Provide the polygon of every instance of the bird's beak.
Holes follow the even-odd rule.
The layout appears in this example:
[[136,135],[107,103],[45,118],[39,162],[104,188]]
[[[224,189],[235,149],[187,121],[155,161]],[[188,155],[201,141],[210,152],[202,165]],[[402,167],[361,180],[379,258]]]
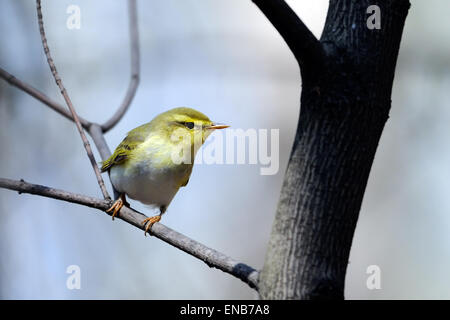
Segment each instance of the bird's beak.
[[223,124],[217,123],[212,123],[211,125],[206,127],[206,129],[214,130],[219,129],[224,129],[229,127],[231,126]]

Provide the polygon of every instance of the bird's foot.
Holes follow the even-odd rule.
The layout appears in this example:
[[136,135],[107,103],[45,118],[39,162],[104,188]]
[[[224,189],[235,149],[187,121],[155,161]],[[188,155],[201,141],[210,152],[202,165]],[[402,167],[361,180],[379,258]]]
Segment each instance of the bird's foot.
[[146,236],[147,233],[154,223],[159,222],[161,219],[161,215],[157,215],[157,216],[150,217],[143,220],[142,223],[145,227],[145,231],[144,235]]
[[125,199],[125,196],[122,194],[113,204],[108,210],[105,211],[108,213],[112,211],[113,211],[112,218],[113,221],[115,217],[116,217],[118,213],[123,206],[128,204]]

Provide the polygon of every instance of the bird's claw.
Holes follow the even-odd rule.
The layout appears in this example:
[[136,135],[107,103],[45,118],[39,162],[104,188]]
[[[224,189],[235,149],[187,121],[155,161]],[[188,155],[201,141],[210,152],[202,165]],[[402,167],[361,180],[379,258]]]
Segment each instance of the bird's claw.
[[145,227],[146,224],[145,231],[144,235],[146,236],[147,233],[154,223],[159,222],[161,219],[161,215],[156,215],[158,216],[149,217],[143,220],[142,223]]
[[116,200],[111,207],[107,210],[105,211],[108,213],[112,211],[113,211],[112,218],[113,221],[117,214],[122,207],[123,207],[124,203],[122,199],[120,198]]

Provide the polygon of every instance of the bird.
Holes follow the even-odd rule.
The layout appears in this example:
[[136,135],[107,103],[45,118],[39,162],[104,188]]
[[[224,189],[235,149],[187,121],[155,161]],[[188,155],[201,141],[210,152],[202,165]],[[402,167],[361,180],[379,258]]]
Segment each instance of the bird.
[[113,220],[124,205],[129,206],[125,196],[137,200],[146,205],[159,208],[159,215],[147,218],[142,221],[146,235],[153,224],[159,221],[179,189],[187,185],[193,168],[195,155],[200,147],[214,130],[229,128],[228,125],[213,122],[204,114],[194,109],[186,107],[178,107],[159,114],[149,122],[131,130],[109,158],[101,163],[101,172],[109,172],[111,184],[120,195],[106,212],[111,212]]

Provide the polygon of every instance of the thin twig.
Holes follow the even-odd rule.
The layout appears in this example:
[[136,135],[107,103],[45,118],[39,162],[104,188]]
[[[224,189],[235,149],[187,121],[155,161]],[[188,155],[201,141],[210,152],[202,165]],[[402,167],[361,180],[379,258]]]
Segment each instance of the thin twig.
[[[103,134],[101,126],[99,124],[93,123],[90,127],[88,131],[103,161],[107,159],[111,156],[111,152],[107,144]],[[114,194],[114,199],[118,199],[120,194],[119,193],[114,187],[111,182]],[[109,175],[109,170],[108,173]]]
[[96,123],[92,123],[88,131],[103,161],[107,159],[111,156],[111,152],[107,144],[100,125]]
[[[68,119],[73,121],[73,118],[71,114],[68,110],[58,103],[52,100],[47,96],[43,93],[26,83],[20,80],[0,67],[0,78],[2,78],[10,84],[22,90],[51,108]],[[81,117],[79,117],[80,122],[83,128],[87,129],[90,127],[91,123],[87,120]]]
[[[173,246],[199,259],[204,262],[210,267],[219,269],[243,281],[256,290],[258,290],[258,271],[251,267],[204,245],[171,229],[160,223],[155,223],[151,229],[151,234]],[[20,193],[28,193],[70,202],[101,210],[105,212],[111,205],[111,201],[91,197],[73,193],[45,186],[28,183],[23,180],[19,181],[10,179],[0,178],[0,188],[14,190]],[[142,230],[145,229],[141,222],[147,217],[143,214],[127,207],[123,207],[120,211],[119,218],[136,227]]]
[[75,122],[90,161],[95,173],[96,177],[104,198],[106,199],[110,199],[109,195],[107,191],[98,166],[89,143],[87,139],[77,114],[68,95],[60,77],[56,69],[56,67],[51,56],[45,33],[42,13],[40,0],[36,0],[38,21],[41,38],[45,54],[47,58],[47,61],[56,83],[58,86],[62,95],[63,96]]
[[[105,133],[114,127],[121,119],[129,108],[137,90],[140,79],[140,59],[139,38],[137,18],[137,9],[136,0],[128,0],[129,24],[130,46],[130,52],[131,68],[129,85],[125,96],[120,106],[113,116],[101,126],[102,132]],[[65,117],[73,121],[74,120],[72,114],[61,105],[53,101],[43,93],[13,76],[0,67],[0,78],[4,79],[10,84],[16,86],[53,109]],[[78,117],[81,124],[84,129],[89,130],[91,122],[79,116]]]
[[128,0],[129,24],[130,45],[131,69],[131,75],[129,85],[126,94],[122,103],[114,115],[107,121],[103,124],[101,126],[103,132],[107,132],[117,124],[124,115],[128,109],[136,93],[140,78],[140,64],[139,41],[139,37],[137,19],[137,11],[136,0]]
[[[20,80],[16,77],[10,74],[6,71],[0,68],[0,78],[2,78],[12,85],[13,85],[27,93],[45,104],[51,108],[64,116],[69,119],[73,121],[72,114],[63,107],[56,102],[52,100],[43,93],[36,89],[32,87],[28,84]],[[80,118],[80,121],[83,126],[91,136],[97,149],[101,156],[102,160],[106,160],[112,154],[105,140],[102,129],[100,125],[96,123],[92,123],[84,119]],[[118,198],[118,194],[113,186],[114,194],[114,199]]]

